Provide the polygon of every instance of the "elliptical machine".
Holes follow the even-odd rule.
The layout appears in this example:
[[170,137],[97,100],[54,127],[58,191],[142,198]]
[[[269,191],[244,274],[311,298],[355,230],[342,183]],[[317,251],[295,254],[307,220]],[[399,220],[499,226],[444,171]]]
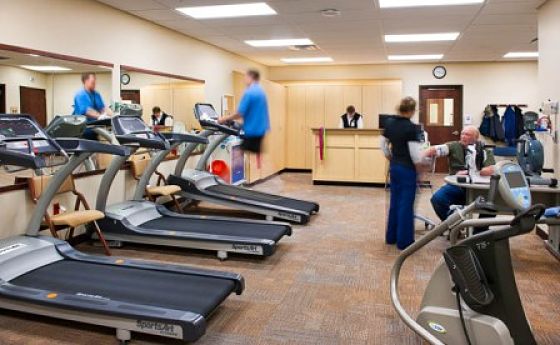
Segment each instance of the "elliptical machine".
[[[531,196],[528,184],[522,169],[519,165],[509,162],[499,162],[497,166],[497,174],[492,176],[488,199],[480,198],[469,205],[457,210],[433,230],[402,252],[393,266],[390,289],[392,303],[400,318],[415,332],[431,344],[476,345],[537,345],[524,312],[516,285],[510,254],[509,238],[531,232],[545,211],[545,207],[541,205],[531,206]],[[399,300],[398,285],[401,268],[406,259],[449,229],[452,244],[443,254],[444,260],[435,270],[426,289],[418,316],[415,321],[406,311]],[[459,231],[465,227],[501,224],[495,219],[465,219],[468,215],[482,211],[497,212],[493,202],[497,192],[516,215],[507,226],[494,229],[478,234],[455,244]]]
[[551,187],[556,187],[558,183],[557,179],[553,178],[545,178],[541,176],[542,172],[554,172],[549,169],[544,169],[544,149],[542,144],[536,137],[534,133],[538,119],[538,114],[534,112],[526,112],[523,116],[525,133],[517,141],[517,159],[519,164],[522,168],[528,180],[530,185],[547,185]]

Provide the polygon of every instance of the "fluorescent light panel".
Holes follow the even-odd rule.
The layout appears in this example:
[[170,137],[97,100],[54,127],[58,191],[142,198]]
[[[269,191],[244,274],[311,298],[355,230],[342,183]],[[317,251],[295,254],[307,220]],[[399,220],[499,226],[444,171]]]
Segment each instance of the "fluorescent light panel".
[[390,55],[388,56],[388,60],[396,61],[400,61],[421,60],[439,60],[443,58],[443,54],[427,54],[423,55]]
[[504,58],[536,58],[540,55],[539,54],[538,52],[510,52],[506,54],[505,53]]
[[385,42],[418,42],[441,41],[453,41],[457,39],[460,33],[458,32],[452,32],[450,33],[442,33],[420,34],[407,34],[389,35],[385,35]]
[[479,4],[484,2],[484,0],[379,0],[380,7],[383,8],[415,7],[432,6],[443,6],[460,5],[464,5]]
[[26,65],[22,65],[19,67],[30,70],[42,72],[47,72],[66,71],[70,71],[71,69],[69,68],[57,66],[44,66]]
[[260,40],[246,40],[245,43],[251,46],[256,47],[281,47],[285,46],[306,45],[310,45],[315,44],[310,39],[306,38],[300,38],[296,39],[282,39]]
[[306,57],[304,58],[282,58],[281,61],[287,63],[310,63],[327,62],[331,62],[334,60],[330,57]]
[[259,3],[249,3],[225,5],[206,6],[184,7],[175,9],[180,12],[196,19],[228,18],[252,16],[258,16],[275,15],[278,13],[263,1]]

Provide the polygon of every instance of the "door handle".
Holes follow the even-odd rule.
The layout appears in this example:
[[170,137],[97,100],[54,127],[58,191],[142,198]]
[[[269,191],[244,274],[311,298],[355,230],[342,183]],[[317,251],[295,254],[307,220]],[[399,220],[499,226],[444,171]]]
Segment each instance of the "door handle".
[[452,132],[452,135],[457,136],[460,134],[459,131],[456,130]]

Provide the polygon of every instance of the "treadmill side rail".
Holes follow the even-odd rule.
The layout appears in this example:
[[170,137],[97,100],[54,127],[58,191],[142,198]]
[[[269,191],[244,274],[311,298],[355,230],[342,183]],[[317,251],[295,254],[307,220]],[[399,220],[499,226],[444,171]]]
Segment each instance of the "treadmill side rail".
[[205,332],[206,322],[203,316],[194,313],[110,300],[98,298],[94,296],[67,294],[13,285],[4,281],[0,281],[0,307],[2,308],[74,321],[82,322],[135,332],[150,334],[189,341],[194,341],[200,338]]

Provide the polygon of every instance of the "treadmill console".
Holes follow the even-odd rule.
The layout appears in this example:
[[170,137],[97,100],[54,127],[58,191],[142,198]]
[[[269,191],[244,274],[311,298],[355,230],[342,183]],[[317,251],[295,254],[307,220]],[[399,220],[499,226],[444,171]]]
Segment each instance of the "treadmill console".
[[0,114],[0,163],[4,165],[12,165],[20,167],[37,168],[49,166],[46,156],[64,153],[60,146],[45,133],[31,116],[27,115],[11,114]]
[[531,206],[532,202],[530,189],[523,171],[519,165],[511,162],[499,162],[496,166],[497,172],[500,176],[499,189],[501,197],[505,201],[507,205],[513,209],[520,211],[528,209]]
[[71,137],[77,138],[81,137],[87,125],[87,120],[86,116],[80,115],[57,115],[48,125],[45,129],[45,132],[50,136],[54,138],[58,138]]
[[235,128],[235,124],[234,120],[230,125],[223,125],[218,123],[219,116],[212,105],[207,103],[196,103],[194,109],[194,113],[196,118],[199,122],[203,128],[214,130],[227,134],[232,135],[239,136],[239,130]]

